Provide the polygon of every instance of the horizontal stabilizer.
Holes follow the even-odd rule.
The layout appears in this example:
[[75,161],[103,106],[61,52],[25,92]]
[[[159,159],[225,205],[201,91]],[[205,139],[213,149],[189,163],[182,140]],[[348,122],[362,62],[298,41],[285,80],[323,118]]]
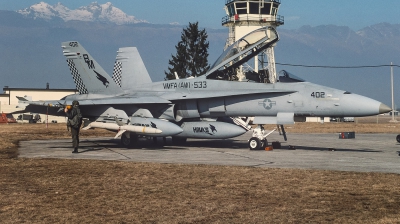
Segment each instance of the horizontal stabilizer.
[[28,101],[32,101],[32,97],[28,96],[21,97],[17,96],[16,96],[19,101],[28,102]]

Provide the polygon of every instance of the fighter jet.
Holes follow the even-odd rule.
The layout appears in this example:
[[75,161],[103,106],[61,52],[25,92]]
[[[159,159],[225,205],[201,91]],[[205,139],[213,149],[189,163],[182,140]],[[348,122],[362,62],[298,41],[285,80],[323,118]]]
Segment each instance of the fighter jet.
[[[59,101],[35,102],[21,99],[21,104],[26,104],[26,111],[37,112],[43,112],[49,109],[49,114],[61,116],[59,108],[78,100],[84,117],[87,118],[86,128],[99,127],[117,131],[125,145],[129,145],[133,142],[131,138],[138,135],[153,136],[170,136],[177,137],[183,133],[182,140],[200,133],[208,137],[214,135],[226,133],[230,131],[231,126],[222,126],[228,123],[221,122],[221,127],[217,124],[201,126],[191,122],[201,119],[215,119],[225,117],[254,117],[253,123],[258,125],[249,141],[249,149],[258,149],[267,144],[267,137],[271,132],[267,133],[262,127],[263,124],[274,124],[278,125],[293,124],[295,117],[313,116],[318,117],[342,117],[351,116],[355,117],[375,115],[391,111],[389,107],[375,100],[352,93],[307,82],[286,71],[282,71],[277,83],[265,83],[249,79],[245,82],[232,81],[234,72],[240,66],[256,55],[279,41],[279,35],[273,27],[263,27],[248,34],[226,49],[205,75],[190,79],[184,79],[156,82],[150,82],[144,79],[132,88],[122,88],[123,84],[117,86],[86,50],[76,40],[62,43],[63,52],[66,57],[79,94],[70,95]],[[179,122],[186,122],[185,127],[179,126]],[[100,80],[96,77],[100,74],[104,79]],[[142,133],[137,127],[143,127]],[[155,123],[156,128],[150,124]]]

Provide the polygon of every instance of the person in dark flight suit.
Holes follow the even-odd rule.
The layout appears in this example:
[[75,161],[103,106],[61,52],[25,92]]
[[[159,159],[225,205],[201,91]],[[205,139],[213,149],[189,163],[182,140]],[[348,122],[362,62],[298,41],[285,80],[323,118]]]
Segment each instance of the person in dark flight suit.
[[72,153],[78,153],[79,141],[79,136],[80,128],[82,124],[82,117],[79,106],[79,102],[75,100],[74,100],[72,104],[72,108],[67,106],[64,110],[68,119],[67,125],[70,129],[71,127],[72,142],[74,150],[73,149]]

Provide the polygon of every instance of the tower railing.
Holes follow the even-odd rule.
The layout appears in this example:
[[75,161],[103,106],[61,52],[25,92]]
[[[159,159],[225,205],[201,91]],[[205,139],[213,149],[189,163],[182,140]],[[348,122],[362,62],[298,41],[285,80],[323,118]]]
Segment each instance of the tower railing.
[[224,25],[231,22],[266,22],[275,23],[279,25],[283,25],[284,23],[284,16],[276,15],[278,16],[266,15],[256,15],[242,14],[238,16],[226,16],[222,18],[222,25]]
[[[281,0],[263,0],[261,1],[272,2],[281,3]],[[235,1],[239,1],[237,0],[226,0],[226,4],[228,4]]]

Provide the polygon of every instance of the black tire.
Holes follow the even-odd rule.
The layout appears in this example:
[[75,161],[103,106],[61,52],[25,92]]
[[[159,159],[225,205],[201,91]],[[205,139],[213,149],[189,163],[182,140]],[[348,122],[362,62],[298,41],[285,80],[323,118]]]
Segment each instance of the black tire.
[[396,139],[399,144],[400,142],[400,135],[397,135]]
[[153,137],[153,144],[158,146],[162,146],[166,145],[166,138],[164,137]]
[[120,142],[122,146],[127,147],[130,145],[130,138],[127,138],[125,134],[122,134],[121,136],[121,140]]
[[258,138],[254,137],[252,137],[249,141],[248,143],[249,145],[250,150],[259,150],[261,147],[261,142]]
[[124,134],[122,134],[121,139],[121,143],[124,147],[129,148],[133,146],[137,143],[138,139],[138,136],[131,133],[129,138]]
[[172,137],[172,143],[175,145],[184,145],[186,143],[187,139],[187,138],[176,137]]
[[121,139],[121,143],[124,147],[128,147],[127,148],[131,146],[131,139],[129,138],[124,134],[122,134]]

